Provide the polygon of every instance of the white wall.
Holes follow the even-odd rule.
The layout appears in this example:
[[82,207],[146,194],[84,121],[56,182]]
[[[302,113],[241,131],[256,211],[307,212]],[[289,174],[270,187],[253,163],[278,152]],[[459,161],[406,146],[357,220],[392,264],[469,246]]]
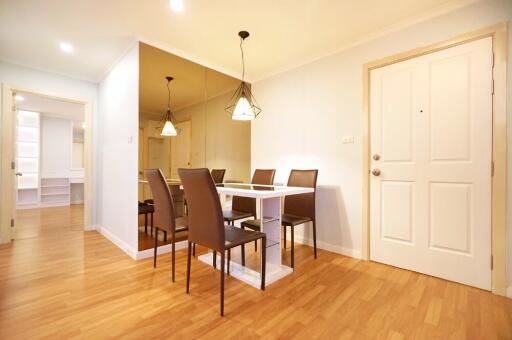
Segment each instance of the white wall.
[[[362,237],[362,134],[363,129],[362,112],[363,94],[362,73],[364,64],[390,55],[439,42],[464,33],[512,19],[512,0],[492,0],[481,2],[388,35],[253,84],[254,93],[264,111],[252,124],[252,168],[277,167],[276,181],[285,182],[291,168],[319,168],[319,183],[317,205],[319,244],[324,247],[356,256],[361,255]],[[512,39],[509,33],[509,56],[508,83],[512,85]],[[512,86],[508,86],[508,117],[511,124]],[[355,136],[355,144],[342,144],[343,136]],[[512,237],[509,232],[509,269],[512,262]],[[508,193],[512,193],[512,176],[510,176]],[[512,145],[512,133],[509,133],[509,146]],[[511,147],[509,147],[509,163],[512,158]],[[510,281],[512,283],[512,270],[508,270]],[[509,199],[509,213],[512,214],[512,205]],[[309,237],[309,229],[304,236]]]
[[[0,61],[0,84],[32,92],[45,94],[63,98],[70,98],[91,103],[92,107],[92,117],[93,127],[96,124],[98,112],[96,107],[98,96],[98,88],[97,84],[85,81],[78,80],[55,74],[36,70],[29,68]],[[92,182],[93,187],[92,198],[93,202],[95,201],[96,185],[96,165],[93,161],[92,168]],[[93,154],[95,153],[96,147],[96,135],[94,135],[92,140]],[[93,225],[96,220],[96,207],[92,207],[93,221]]]
[[41,152],[40,156],[41,162],[41,177],[46,178],[69,177],[72,164],[71,158],[72,156],[72,124],[71,120],[44,116],[41,117]]
[[138,43],[124,55],[99,84],[99,125],[98,152],[97,156],[98,162],[98,230],[134,258],[137,251],[138,236],[137,225],[138,157],[138,118],[139,58]]

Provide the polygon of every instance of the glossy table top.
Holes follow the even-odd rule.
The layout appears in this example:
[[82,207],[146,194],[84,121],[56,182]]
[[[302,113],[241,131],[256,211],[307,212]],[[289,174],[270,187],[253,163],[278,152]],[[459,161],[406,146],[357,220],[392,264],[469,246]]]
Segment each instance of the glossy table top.
[[[310,193],[314,192],[313,188],[298,187],[267,185],[258,185],[242,183],[224,183],[216,185],[218,192],[222,194],[239,196],[243,197],[260,198],[265,198],[280,197],[299,194]],[[180,180],[176,179],[166,179],[169,186],[181,186]],[[139,183],[148,184],[147,180],[139,180]]]

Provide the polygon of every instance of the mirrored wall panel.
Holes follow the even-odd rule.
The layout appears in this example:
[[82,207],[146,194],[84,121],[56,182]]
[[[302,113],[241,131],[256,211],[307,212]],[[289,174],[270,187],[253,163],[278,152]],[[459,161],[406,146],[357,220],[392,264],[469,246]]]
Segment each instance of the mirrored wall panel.
[[[161,169],[168,181],[174,199],[176,215],[181,216],[186,215],[186,207],[179,181],[177,169],[206,167],[210,169],[226,169],[224,182],[248,182],[250,178],[251,122],[234,121],[225,110],[233,93],[239,84],[239,80],[149,45],[140,43],[139,96],[139,250],[154,248],[155,231],[152,225],[153,198],[150,186],[144,173],[144,169]],[[172,114],[176,136],[162,136],[168,107]],[[159,244],[167,243],[162,232],[158,239]],[[170,81],[165,77],[173,77]]]

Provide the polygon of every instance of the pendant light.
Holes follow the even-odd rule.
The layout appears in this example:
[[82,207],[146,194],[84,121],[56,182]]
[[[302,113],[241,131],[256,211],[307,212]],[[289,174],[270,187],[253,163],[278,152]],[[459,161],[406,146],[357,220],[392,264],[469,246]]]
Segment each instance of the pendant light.
[[160,135],[163,136],[177,136],[180,131],[180,129],[176,129],[175,124],[174,118],[171,112],[170,107],[170,86],[169,88],[170,83],[173,79],[173,77],[169,76],[168,75],[165,79],[167,80],[168,100],[168,105],[167,110],[162,120],[164,121],[165,119],[165,123]]
[[240,85],[233,94],[228,105],[225,109],[231,116],[233,120],[247,121],[254,120],[259,114],[261,110],[252,94],[250,85],[244,81],[245,73],[245,63],[244,58],[243,43],[246,38],[249,37],[249,32],[245,31],[241,31],[237,34],[240,38],[240,46],[242,61],[243,72],[242,73],[242,81]]

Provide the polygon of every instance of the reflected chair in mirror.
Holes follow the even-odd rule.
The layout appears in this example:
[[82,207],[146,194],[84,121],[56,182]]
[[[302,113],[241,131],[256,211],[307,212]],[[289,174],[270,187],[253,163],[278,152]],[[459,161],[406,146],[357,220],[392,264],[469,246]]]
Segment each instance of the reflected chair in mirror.
[[[294,268],[294,232],[296,226],[311,222],[312,224],[314,251],[314,258],[317,259],[316,232],[316,215],[315,211],[316,203],[316,186],[318,174],[318,170],[299,170],[293,169],[290,174],[287,185],[293,187],[305,187],[314,188],[315,192],[296,195],[291,195],[286,197],[284,203],[284,211],[281,222],[284,229],[284,243],[286,248],[286,237],[287,227],[291,228],[291,267]],[[254,230],[260,230],[260,220],[248,220],[241,223],[242,227]]]
[[[221,254],[220,273],[220,314],[224,316],[224,285],[225,259],[226,251],[238,246],[261,239],[262,247],[265,248],[266,244],[266,236],[264,233],[239,229],[232,226],[225,226],[224,223],[220,200],[212,177],[207,168],[201,169],[178,169],[178,173],[180,177],[188,202],[189,213],[188,218],[189,226],[187,260],[187,279],[186,292],[189,293],[190,282],[191,258],[192,244],[198,244]],[[266,257],[265,252],[261,252],[261,289],[265,290],[265,269]]]
[[224,178],[226,170],[224,169],[212,169],[211,172],[211,177],[212,177],[215,184],[220,184],[224,182]]
[[182,233],[188,230],[187,218],[185,217],[176,218],[173,199],[171,193],[161,169],[147,169],[143,171],[147,179],[152,193],[154,205],[154,225],[155,229],[154,262],[154,267],[156,267],[158,240],[158,236],[159,230],[165,231],[169,236],[171,244],[172,281],[175,282],[175,253],[176,233]]
[[[224,221],[225,221],[234,226],[234,221],[249,218],[257,219],[256,204],[256,199],[247,197],[233,196],[232,203],[232,210],[227,211],[223,211]],[[272,185],[274,180],[275,169],[256,169],[251,180],[251,184],[266,185]],[[242,265],[245,265],[245,246],[242,244]],[[255,242],[255,251],[257,251],[257,242]]]
[[151,228],[151,236],[153,233],[153,221],[154,207],[145,200],[144,202],[139,201],[138,204],[138,215],[144,215],[144,230],[145,234],[147,234],[148,224],[148,214],[150,214],[151,220],[150,226]]

